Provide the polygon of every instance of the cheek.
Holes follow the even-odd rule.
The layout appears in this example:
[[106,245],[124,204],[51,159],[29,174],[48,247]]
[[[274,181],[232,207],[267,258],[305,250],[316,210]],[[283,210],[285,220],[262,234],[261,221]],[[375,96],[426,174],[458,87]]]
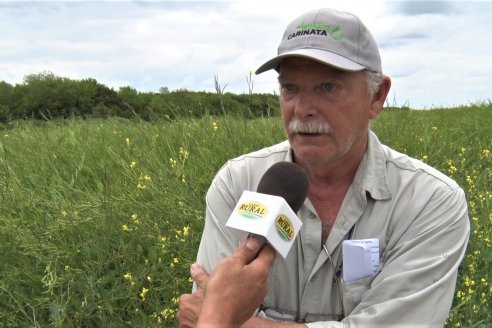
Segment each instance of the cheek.
[[281,115],[284,127],[287,128],[288,125],[292,118],[294,114],[294,112],[293,108],[289,107],[286,103],[281,101],[280,103]]
[[289,133],[288,128],[290,120],[291,119],[287,117],[284,113],[283,111],[281,116],[282,118],[282,122],[285,134],[288,136]]

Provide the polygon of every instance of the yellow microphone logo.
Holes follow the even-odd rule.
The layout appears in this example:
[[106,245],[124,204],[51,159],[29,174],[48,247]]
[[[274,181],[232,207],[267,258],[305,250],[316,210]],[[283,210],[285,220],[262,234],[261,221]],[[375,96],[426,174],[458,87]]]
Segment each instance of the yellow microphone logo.
[[245,202],[240,204],[237,209],[238,213],[242,216],[249,219],[257,219],[266,216],[268,213],[268,208],[264,205],[258,202],[254,201],[247,201]]
[[280,237],[285,241],[290,241],[293,239],[294,235],[294,228],[292,223],[290,219],[284,215],[280,215],[276,218],[275,222],[276,230]]

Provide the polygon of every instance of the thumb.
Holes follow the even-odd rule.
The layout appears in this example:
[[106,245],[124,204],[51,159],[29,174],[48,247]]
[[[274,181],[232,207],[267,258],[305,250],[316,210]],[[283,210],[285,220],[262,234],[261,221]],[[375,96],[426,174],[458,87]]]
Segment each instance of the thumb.
[[195,263],[191,265],[190,272],[193,279],[197,285],[198,289],[202,289],[205,288],[209,278],[209,274],[206,272],[204,268],[199,265]]
[[251,262],[257,255],[261,249],[263,247],[264,243],[254,236],[250,236],[239,246],[231,257],[238,258],[242,263],[247,264]]

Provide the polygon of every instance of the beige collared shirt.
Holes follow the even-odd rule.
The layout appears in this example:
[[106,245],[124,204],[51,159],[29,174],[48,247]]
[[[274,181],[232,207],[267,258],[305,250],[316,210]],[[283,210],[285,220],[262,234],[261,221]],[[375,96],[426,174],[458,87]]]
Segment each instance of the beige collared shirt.
[[[374,134],[370,131],[368,149],[359,167],[353,182],[345,197],[334,225],[326,242],[321,244],[322,223],[308,198],[297,214],[304,224],[286,259],[277,256],[271,270],[269,280],[269,292],[258,315],[284,321],[306,322],[308,327],[389,327],[408,326],[442,327],[448,315],[453,298],[458,267],[465,253],[470,228],[464,191],[451,179],[427,165],[382,145]],[[240,242],[224,225],[244,190],[254,191],[264,172],[273,164],[280,161],[292,161],[291,147],[285,142],[228,161],[216,175],[207,194],[206,221],[196,261],[210,272],[222,258],[231,254]],[[348,283],[343,282],[341,244],[344,239],[378,238],[380,246],[380,267],[375,276]]]

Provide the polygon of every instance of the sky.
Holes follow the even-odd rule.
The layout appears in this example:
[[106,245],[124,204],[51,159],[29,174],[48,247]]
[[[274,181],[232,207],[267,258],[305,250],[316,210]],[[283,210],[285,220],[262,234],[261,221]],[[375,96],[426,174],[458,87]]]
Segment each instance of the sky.
[[417,109],[459,106],[492,101],[492,1],[403,1],[297,0],[163,1],[16,1],[0,0],[0,80],[14,85],[23,83],[24,76],[46,72],[76,80],[91,78],[116,90],[124,86],[130,86],[141,92],[158,92],[160,88],[215,92],[215,77],[225,92],[248,93],[250,89],[256,93],[278,93],[277,75],[274,71],[252,76],[252,84],[247,82],[247,76],[263,63],[276,55],[277,46],[288,23],[301,14],[314,8],[329,7],[350,12],[359,16],[372,33],[379,46],[384,73],[392,78],[392,86],[388,99],[388,105],[407,106]]

